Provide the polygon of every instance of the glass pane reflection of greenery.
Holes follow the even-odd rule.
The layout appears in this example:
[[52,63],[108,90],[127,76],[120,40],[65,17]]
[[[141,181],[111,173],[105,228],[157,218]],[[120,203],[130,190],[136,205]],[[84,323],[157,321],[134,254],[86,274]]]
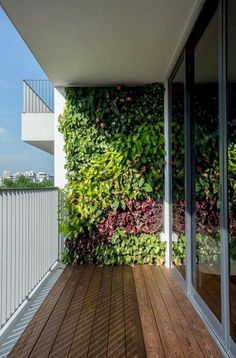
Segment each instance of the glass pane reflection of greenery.
[[182,62],[177,72],[173,81],[171,90],[172,94],[172,204],[173,226],[173,231],[177,236],[177,242],[173,242],[173,260],[180,273],[185,277],[185,180],[184,176],[185,172],[184,160],[185,156],[184,129],[184,62]]
[[194,222],[195,234],[194,240],[195,258],[193,274],[193,282],[196,289],[202,298],[218,319],[221,320],[221,280],[220,259],[221,255],[220,238],[220,194],[219,143],[219,98],[218,94],[219,90],[218,79],[218,11],[216,11],[205,31],[196,45],[194,52],[194,76],[193,97],[194,141],[195,163],[194,161],[195,173],[195,218]]
[[230,258],[230,300],[231,328],[230,332],[233,339],[236,343],[236,53],[235,49],[236,37],[236,4],[235,0],[229,0],[228,3],[228,176],[229,220],[229,236]]

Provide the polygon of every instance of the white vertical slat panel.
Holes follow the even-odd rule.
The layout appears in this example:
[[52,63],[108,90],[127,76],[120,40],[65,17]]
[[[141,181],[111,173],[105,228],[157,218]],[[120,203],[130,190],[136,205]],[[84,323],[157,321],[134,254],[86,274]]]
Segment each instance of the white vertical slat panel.
[[11,283],[10,294],[10,314],[14,313],[14,304],[16,293],[16,289],[15,291],[16,285],[16,281],[15,283],[16,277],[15,273],[16,267],[16,238],[15,234],[16,222],[16,202],[15,191],[13,190],[11,194],[11,218],[9,218],[9,220],[11,231],[11,259],[10,274],[11,280],[10,278]]
[[29,233],[29,270],[29,282],[28,291],[29,293],[32,289],[33,273],[34,269],[33,254],[33,213],[33,204],[32,206],[33,200],[33,194],[31,190],[29,197],[29,211],[30,219],[29,224],[30,228]]
[[[2,285],[2,281],[3,269],[2,261],[3,243],[3,239],[2,241],[3,233],[3,219],[2,215],[3,199],[1,193],[0,194],[0,239],[1,237],[0,242],[0,317],[2,317],[2,303],[1,305],[2,297],[2,289],[3,289]],[[0,328],[1,326],[1,321],[0,323]]]
[[11,202],[12,194],[10,193],[8,198],[7,213],[7,219],[6,217],[7,223],[7,250],[6,254],[7,258],[7,281],[6,290],[7,294],[6,301],[6,315],[7,317],[11,315],[10,308],[11,287],[11,275],[8,274],[11,273],[11,253],[12,249],[11,244],[12,239],[11,232]]
[[[4,273],[3,266],[3,248],[4,250],[3,243],[3,215],[2,211],[3,205],[3,196],[1,192],[0,194],[0,317],[2,317],[2,308],[3,290],[3,271]],[[0,320],[0,328],[2,322]]]
[[1,307],[2,305],[1,314],[1,327],[6,321],[6,305],[7,299],[6,301],[7,289],[7,253],[6,255],[7,247],[7,195],[4,191],[2,194],[2,238],[1,236],[2,244],[2,248],[1,257],[2,265],[1,290]]
[[20,301],[19,286],[19,271],[20,251],[20,224],[19,220],[20,208],[20,193],[21,192],[17,191],[15,193],[15,218],[16,222],[15,229],[15,235],[16,245],[15,243],[16,251],[16,255],[15,274],[15,281],[16,279],[15,286],[15,294],[14,303],[14,307],[15,309]]
[[27,263],[26,259],[27,255],[27,244],[26,246],[27,238],[27,193],[24,193],[26,194],[22,196],[23,202],[23,215],[22,219],[23,223],[22,234],[23,253],[22,258],[23,262],[22,263],[22,299],[24,299],[24,291],[25,293],[27,289],[26,285],[27,277],[26,270],[27,272]]
[[26,232],[25,233],[25,244],[26,242],[25,257],[26,267],[24,273],[25,271],[25,292],[29,292],[30,291],[29,286],[29,276],[31,260],[30,250],[29,245],[29,241],[31,225],[31,218],[29,221],[30,207],[30,194],[28,191],[26,194],[26,214],[25,221],[26,219],[25,225],[26,223],[25,228]]
[[35,236],[35,275],[35,282],[38,282],[40,278],[40,272],[38,268],[40,255],[39,250],[39,238],[38,236],[39,224],[37,219],[39,215],[38,204],[39,206],[39,191],[37,191],[37,192],[35,195]]
[[[43,250],[41,242],[42,242],[43,236],[43,229],[42,224],[43,220],[42,219],[42,215],[40,215],[39,218],[39,222],[40,226],[39,231],[40,249],[40,261],[39,263],[40,275],[42,278],[43,272],[42,260],[43,258]],[[40,213],[41,213],[43,208],[42,203],[42,198],[43,194],[44,193],[40,192]]]
[[54,264],[58,258],[58,226],[57,221],[58,199],[58,193],[57,189],[39,189],[35,190],[0,190],[0,326],[2,327],[48,271]]
[[36,219],[36,205],[37,191],[34,191],[32,195],[33,195],[32,200],[33,221],[32,230],[32,244],[33,262],[32,264],[34,269],[33,272],[32,283],[31,281],[32,288],[36,285],[37,279],[37,271],[36,273],[37,267],[37,246],[36,241],[37,237],[36,224],[37,217]]
[[18,231],[19,249],[19,259],[20,257],[18,264],[18,280],[19,298],[19,303],[22,303],[23,299],[22,289],[23,275],[23,269],[22,271],[23,266],[22,262],[23,258],[23,233],[22,235],[24,223],[23,220],[23,198],[22,191],[20,191],[19,193],[18,200],[19,198],[18,211],[19,209],[18,216],[18,223],[19,227]]

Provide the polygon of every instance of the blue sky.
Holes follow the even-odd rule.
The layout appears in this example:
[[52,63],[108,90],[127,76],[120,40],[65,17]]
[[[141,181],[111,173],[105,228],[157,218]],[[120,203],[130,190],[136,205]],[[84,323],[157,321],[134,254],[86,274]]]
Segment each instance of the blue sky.
[[21,115],[23,104],[22,79],[47,79],[45,74],[22,39],[1,8],[0,9],[0,175],[3,170],[18,171],[32,170],[37,171],[45,171],[50,174],[53,174],[53,156],[52,156],[21,141]]

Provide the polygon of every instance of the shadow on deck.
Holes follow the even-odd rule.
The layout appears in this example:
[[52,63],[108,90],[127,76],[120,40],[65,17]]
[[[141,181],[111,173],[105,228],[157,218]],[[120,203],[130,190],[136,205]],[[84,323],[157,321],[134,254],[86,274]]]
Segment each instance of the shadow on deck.
[[58,358],[71,357],[81,358],[88,357],[100,358],[111,357],[165,357],[169,358],[176,357],[222,357],[222,356],[200,318],[176,281],[172,271],[162,267],[148,265],[131,267],[102,267],[91,265],[68,266],[64,271],[39,309],[15,346],[9,357],[19,358],[24,357],[54,357]]

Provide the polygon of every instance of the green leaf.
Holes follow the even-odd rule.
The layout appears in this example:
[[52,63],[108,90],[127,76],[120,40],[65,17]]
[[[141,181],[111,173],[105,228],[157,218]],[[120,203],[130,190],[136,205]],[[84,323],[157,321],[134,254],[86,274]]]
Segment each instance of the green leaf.
[[117,209],[119,206],[119,201],[118,200],[114,200],[114,202],[112,204],[112,208],[116,210],[117,210]]
[[152,186],[148,183],[146,183],[143,188],[144,188],[145,191],[149,193],[153,191],[153,190]]
[[124,211],[126,209],[126,205],[124,201],[125,200],[121,200],[120,205],[121,203],[121,207]]

